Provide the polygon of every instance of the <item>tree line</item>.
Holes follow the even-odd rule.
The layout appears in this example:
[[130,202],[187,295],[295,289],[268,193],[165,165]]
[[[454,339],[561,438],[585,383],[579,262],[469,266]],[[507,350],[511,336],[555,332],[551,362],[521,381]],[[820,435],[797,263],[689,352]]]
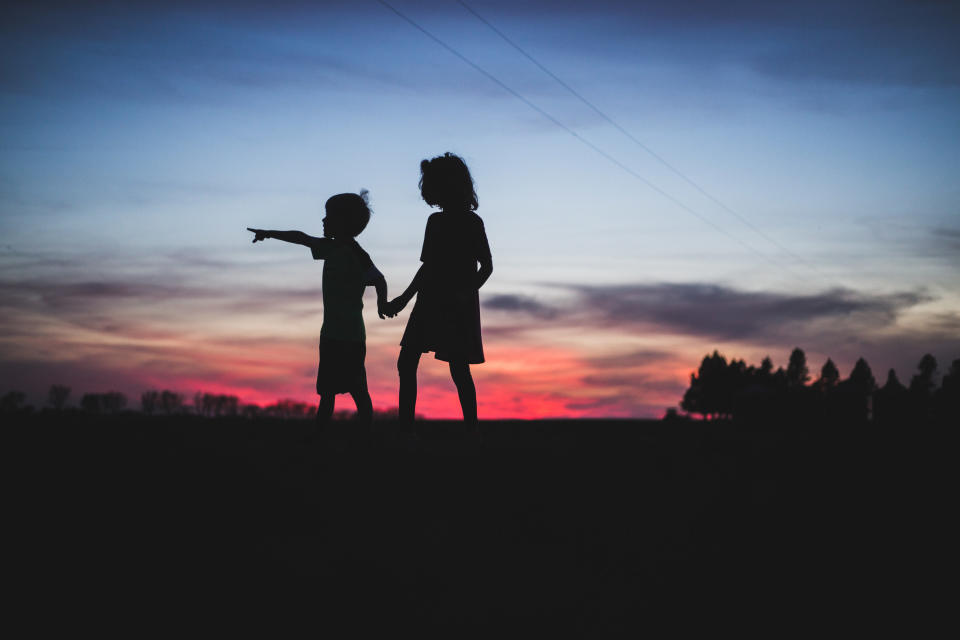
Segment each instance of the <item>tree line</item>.
[[804,351],[798,347],[792,351],[786,368],[780,367],[774,370],[770,357],[765,357],[759,366],[748,365],[743,359],[728,360],[716,350],[704,357],[697,372],[691,375],[691,382],[680,404],[682,410],[706,419],[728,419],[744,421],[777,419],[839,421],[857,423],[901,424],[909,421],[930,422],[955,419],[960,409],[960,359],[954,360],[937,386],[938,363],[930,353],[922,356],[908,386],[901,383],[894,369],[889,370],[884,385],[878,386],[867,360],[859,357],[847,378],[843,379],[834,362],[828,358],[816,379],[812,380]]
[[[798,347],[791,352],[787,366],[775,368],[768,355],[758,366],[749,365],[742,359],[728,360],[716,350],[704,357],[680,403],[682,410],[708,420],[811,420],[890,424],[955,420],[960,412],[960,359],[954,360],[937,385],[938,363],[931,354],[924,354],[907,386],[900,382],[894,369],[889,370],[884,385],[878,386],[867,360],[859,357],[847,378],[842,378],[834,362],[828,358],[816,379],[812,380],[804,351]],[[213,418],[226,417],[301,419],[313,418],[316,405],[289,399],[279,400],[270,405],[242,404],[237,396],[199,391],[193,395],[192,404],[187,404],[184,394],[169,390],[147,390],[140,395],[140,412],[149,416],[194,415]],[[116,391],[83,394],[79,401],[79,411],[95,415],[117,414],[128,409],[127,395]],[[25,403],[26,395],[20,391],[9,391],[0,398],[0,414],[27,413],[35,409]],[[47,407],[57,412],[65,412],[72,389],[66,385],[54,384],[48,390]],[[379,418],[389,418],[395,411],[377,412]],[[341,419],[352,412],[337,412]]]
[[[242,403],[236,395],[211,393],[199,391],[193,395],[192,404],[188,403],[185,395],[171,390],[152,390],[141,392],[139,412],[148,416],[165,416],[194,415],[211,418],[228,417],[300,419],[313,418],[316,410],[315,405],[290,399],[282,399],[265,406]],[[76,408],[67,408],[72,391],[71,387],[55,383],[49,389],[45,408],[55,412],[76,411],[94,415],[108,415],[136,411],[128,408],[128,399],[125,393],[115,391],[82,394]],[[0,398],[0,413],[30,413],[36,409],[26,403],[26,394],[20,391],[10,391]],[[348,412],[338,412],[338,417],[346,417]]]

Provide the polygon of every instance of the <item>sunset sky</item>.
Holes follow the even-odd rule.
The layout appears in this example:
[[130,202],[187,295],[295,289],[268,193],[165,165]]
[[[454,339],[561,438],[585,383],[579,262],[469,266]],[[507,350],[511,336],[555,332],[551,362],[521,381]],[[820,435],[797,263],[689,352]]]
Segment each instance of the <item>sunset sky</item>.
[[[474,367],[481,417],[659,416],[677,403],[704,354],[714,350],[755,363],[768,354],[778,366],[800,345],[815,373],[829,355],[845,377],[858,357],[864,355],[881,383],[891,366],[907,382],[922,354],[932,352],[944,370],[960,351],[960,5],[950,2],[521,2],[445,1],[390,0],[390,5],[484,71],[475,68],[379,2],[133,2],[23,3],[5,9],[0,38],[0,393],[19,388],[39,405],[52,382],[72,386],[74,403],[83,392],[122,390],[135,400],[148,388],[236,393],[244,402],[315,401],[316,344],[322,320],[321,269],[307,249],[275,241],[253,244],[247,226],[321,233],[323,202],[334,193],[369,188],[374,214],[360,240],[398,295],[416,271],[428,208],[417,192],[419,160],[450,151],[463,156],[473,173],[496,269],[481,294],[487,363]],[[409,309],[393,320],[378,320],[371,288],[366,299],[367,368],[375,409],[396,407],[396,357]],[[435,418],[460,416],[446,365],[427,356],[421,364],[418,413]],[[507,42],[491,25],[616,123],[606,120]]]

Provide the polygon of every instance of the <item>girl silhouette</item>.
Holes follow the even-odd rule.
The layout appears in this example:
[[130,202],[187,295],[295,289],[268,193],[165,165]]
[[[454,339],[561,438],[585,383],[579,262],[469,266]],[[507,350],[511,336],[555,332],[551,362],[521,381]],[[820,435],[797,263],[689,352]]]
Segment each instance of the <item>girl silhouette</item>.
[[477,409],[476,392],[469,365],[484,362],[481,332],[478,291],[492,273],[492,259],[482,219],[475,213],[478,202],[470,172],[461,157],[449,153],[421,162],[420,190],[423,199],[428,205],[441,208],[428,218],[420,259],[423,263],[407,289],[390,303],[391,315],[402,310],[416,293],[417,299],[403,336],[397,365],[400,379],[399,396],[399,415],[401,422],[411,426],[414,420],[417,390],[417,370],[422,353],[433,351],[437,359],[448,362],[451,375],[457,389],[465,423],[472,432],[477,429]]

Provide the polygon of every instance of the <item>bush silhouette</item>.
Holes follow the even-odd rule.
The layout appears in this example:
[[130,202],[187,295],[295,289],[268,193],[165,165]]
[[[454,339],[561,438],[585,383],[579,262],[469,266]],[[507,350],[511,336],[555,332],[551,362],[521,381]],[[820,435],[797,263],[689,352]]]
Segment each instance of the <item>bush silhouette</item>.
[[71,388],[64,385],[54,384],[49,388],[48,395],[48,402],[56,411],[62,411],[71,392]]

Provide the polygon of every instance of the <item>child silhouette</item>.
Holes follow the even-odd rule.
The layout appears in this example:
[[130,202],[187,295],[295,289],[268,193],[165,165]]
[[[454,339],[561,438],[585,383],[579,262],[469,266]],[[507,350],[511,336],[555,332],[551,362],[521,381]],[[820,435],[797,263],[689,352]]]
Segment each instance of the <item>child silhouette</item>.
[[319,361],[316,388],[320,401],[316,417],[319,428],[325,427],[333,414],[336,393],[350,393],[355,403],[361,425],[368,426],[372,419],[372,404],[367,385],[365,366],[365,330],[362,314],[362,297],[366,286],[375,285],[378,301],[378,313],[381,319],[386,315],[387,287],[385,279],[355,239],[367,225],[370,217],[367,190],[362,190],[360,194],[346,193],[330,196],[325,205],[326,215],[323,219],[323,238],[317,238],[298,231],[282,231],[247,228],[255,234],[254,243],[270,238],[307,246],[315,260],[324,260],[322,283],[324,318],[319,341]]
[[478,290],[492,274],[492,259],[482,219],[475,213],[478,202],[470,172],[461,157],[449,153],[421,162],[420,188],[423,201],[442,210],[429,215],[420,259],[423,263],[407,289],[384,308],[392,314],[401,311],[416,293],[417,299],[402,338],[398,366],[400,380],[399,399],[399,418],[408,426],[414,422],[417,389],[417,370],[422,353],[433,351],[437,359],[448,362],[451,375],[457,389],[465,423],[472,432],[477,430],[477,399],[469,364],[484,363],[481,333]]

